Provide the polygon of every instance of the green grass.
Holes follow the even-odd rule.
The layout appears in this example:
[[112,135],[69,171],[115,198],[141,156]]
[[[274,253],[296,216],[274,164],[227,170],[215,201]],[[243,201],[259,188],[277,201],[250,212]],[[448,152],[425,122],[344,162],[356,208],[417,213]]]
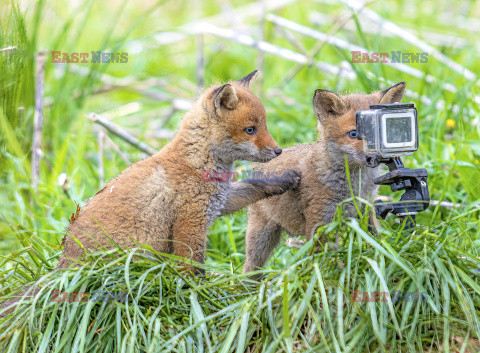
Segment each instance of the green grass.
[[[118,351],[125,350],[139,352],[243,352],[248,347],[251,352],[273,351],[348,352],[414,351],[448,349],[452,337],[463,339],[467,348],[468,337],[478,338],[480,327],[478,312],[480,289],[478,284],[480,261],[469,252],[472,239],[448,231],[456,222],[468,223],[473,210],[439,225],[436,230],[422,227],[409,237],[387,226],[376,240],[364,230],[368,225],[353,219],[343,223],[340,214],[336,221],[320,230],[328,236],[343,235],[338,249],[326,248],[315,254],[314,240],[292,252],[283,269],[261,271],[264,277],[261,283],[256,283],[230,269],[212,264],[202,265],[208,272],[205,278],[193,276],[183,270],[174,259],[166,258],[159,261],[141,250],[152,250],[149,246],[125,252],[119,249],[87,255],[83,260],[90,261],[74,269],[52,271],[59,253],[37,237],[24,234],[20,237],[25,247],[9,257],[16,265],[1,274],[9,285],[31,284],[33,278],[41,290],[33,299],[23,298],[15,313],[0,321],[0,344],[3,350],[52,351]],[[422,297],[394,297],[396,291],[403,293],[421,293]],[[390,292],[383,297],[368,299],[374,292]],[[356,297],[355,291],[370,293],[364,300]],[[78,292],[85,293],[85,300],[75,299]],[[66,293],[62,300],[54,294],[59,292]]]
[[[148,89],[191,101],[196,97],[197,39],[194,35],[167,45],[156,45],[154,33],[174,30],[190,21],[222,13],[225,28],[234,21],[219,1],[98,2],[85,0],[74,4],[43,0],[27,2],[24,9],[12,2],[2,3],[0,49],[17,45],[18,51],[0,52],[0,255],[0,295],[7,295],[20,286],[39,280],[44,284],[34,307],[24,302],[16,315],[0,320],[0,345],[4,351],[140,351],[217,352],[268,351],[420,351],[429,349],[448,351],[452,342],[467,342],[466,336],[479,340],[479,283],[480,219],[477,207],[480,196],[480,139],[479,106],[474,97],[480,94],[478,83],[469,81],[430,55],[428,63],[409,65],[439,79],[431,84],[381,64],[353,64],[358,79],[352,80],[305,66],[288,82],[283,81],[297,64],[265,53],[262,90],[255,88],[266,104],[269,130],[281,147],[315,140],[315,121],[310,100],[316,88],[347,92],[370,92],[404,80],[409,90],[431,99],[430,105],[407,96],[403,102],[414,101],[420,117],[420,150],[404,161],[408,167],[428,169],[431,199],[462,204],[456,209],[433,207],[417,216],[420,226],[412,237],[398,237],[399,226],[392,217],[386,219],[379,237],[370,238],[363,223],[340,218],[327,227],[329,233],[342,233],[344,246],[313,254],[311,242],[299,250],[280,245],[267,265],[265,280],[259,285],[249,284],[241,274],[245,251],[246,212],[219,219],[210,228],[206,270],[219,274],[196,279],[182,274],[174,258],[159,262],[137,253],[138,261],[130,261],[132,254],[116,250],[108,254],[96,254],[96,266],[86,265],[79,270],[52,272],[61,250],[61,240],[71,214],[100,188],[97,132],[86,116],[89,112],[105,114],[155,148],[161,148],[168,140],[147,137],[172,110],[169,103],[148,98],[136,92],[137,82],[99,92],[105,85],[99,78],[105,73],[119,79],[129,77],[141,82],[154,77],[165,81],[165,85]],[[448,1],[418,1],[375,2],[367,7],[429,42],[429,33],[457,36],[456,45],[433,43],[443,54],[475,73],[480,71],[476,53],[478,6],[472,2],[453,9]],[[373,52],[422,52],[399,36],[369,32],[370,25],[339,2],[303,1],[275,10],[275,14],[327,33],[338,27],[337,19],[342,13],[353,18],[345,25],[333,34]],[[31,155],[35,89],[35,53],[43,49],[67,52],[129,51],[128,64],[66,64],[67,74],[47,59],[45,75],[45,109],[38,193],[31,185]],[[237,79],[257,68],[258,50],[209,35],[204,37],[205,84]],[[104,290],[128,292],[126,303],[58,303],[49,301],[54,289],[70,292]],[[428,302],[351,302],[352,290],[384,292],[385,285],[391,291],[428,292]],[[105,180],[113,178],[128,165],[107,143],[103,159]],[[350,52],[325,44],[314,59],[336,65],[351,58]],[[266,41],[294,51],[299,50],[268,21],[264,25]],[[145,155],[114,136],[110,137],[133,162]],[[308,54],[317,44],[316,40],[293,33]],[[175,132],[183,113],[177,110],[164,128]],[[309,19],[314,11],[329,15],[326,22],[316,26]],[[255,37],[258,31],[258,16],[245,19]],[[443,83],[454,85],[456,93],[441,89]],[[80,66],[88,72],[84,76],[72,71]],[[382,195],[398,197],[382,186]],[[242,6],[247,1],[231,1],[232,7]],[[141,52],[134,52],[135,43],[142,43]],[[67,183],[59,184],[60,176],[67,175]],[[444,108],[435,107],[442,100]]]

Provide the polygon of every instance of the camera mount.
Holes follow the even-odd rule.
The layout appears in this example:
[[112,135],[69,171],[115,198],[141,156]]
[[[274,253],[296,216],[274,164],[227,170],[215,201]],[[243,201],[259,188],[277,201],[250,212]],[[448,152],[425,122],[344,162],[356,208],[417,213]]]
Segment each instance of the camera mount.
[[376,167],[381,163],[385,163],[390,171],[385,174],[375,179],[374,183],[378,185],[390,185],[392,191],[397,191],[406,190],[398,202],[387,203],[376,200],[375,207],[376,214],[385,219],[388,213],[392,213],[400,217],[402,221],[406,219],[405,229],[412,229],[415,225],[415,215],[428,207],[430,199],[427,181],[428,174],[426,169],[413,169],[405,168],[403,163],[400,157],[383,158],[381,155],[369,155],[367,158],[367,167]]

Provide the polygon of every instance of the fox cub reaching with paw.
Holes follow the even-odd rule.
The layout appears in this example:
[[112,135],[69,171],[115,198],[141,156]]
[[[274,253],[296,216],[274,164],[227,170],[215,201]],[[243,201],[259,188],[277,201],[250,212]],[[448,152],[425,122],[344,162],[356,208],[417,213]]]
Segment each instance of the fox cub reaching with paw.
[[[129,167],[112,180],[87,203],[68,228],[68,232],[76,237],[88,251],[111,246],[110,238],[121,246],[132,246],[135,241],[149,245],[159,252],[170,253],[202,263],[205,255],[207,229],[213,220],[221,215],[234,212],[265,197],[280,194],[298,185],[300,178],[298,172],[290,171],[273,180],[257,180],[253,179],[235,183],[225,182],[206,182],[201,178],[204,171],[219,173],[232,173],[235,160],[266,162],[280,155],[282,151],[267,130],[265,109],[262,102],[249,90],[259,72],[255,71],[239,81],[213,86],[206,90],[183,119],[176,136],[160,152]],[[85,251],[70,237],[65,237],[64,255],[59,264],[60,268],[68,266],[72,259],[80,257]]]
[[[280,157],[257,168],[261,172],[279,172],[293,167],[301,172],[302,179],[298,188],[268,199],[262,200],[248,207],[248,224],[246,234],[246,262],[244,268],[244,273],[254,270],[264,265],[273,250],[279,242],[282,230],[293,236],[304,235],[309,239],[319,224],[325,224],[332,221],[338,204],[351,197],[345,166],[345,156],[346,154],[350,172],[350,178],[355,196],[361,190],[361,197],[372,201],[378,191],[374,181],[379,169],[366,167],[366,156],[363,150],[363,141],[356,139],[356,111],[369,109],[370,105],[401,102],[406,84],[401,82],[383,91],[368,94],[353,94],[340,97],[336,94],[326,90],[316,90],[313,99],[313,108],[318,121],[319,138],[316,143],[305,145],[298,145],[286,148]],[[345,205],[346,216],[352,217],[357,216],[353,203]]]

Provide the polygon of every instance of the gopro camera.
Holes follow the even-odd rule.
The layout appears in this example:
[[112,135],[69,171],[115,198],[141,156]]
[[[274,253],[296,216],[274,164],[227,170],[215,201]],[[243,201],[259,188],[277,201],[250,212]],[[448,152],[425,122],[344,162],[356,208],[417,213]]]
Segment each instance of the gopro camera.
[[389,158],[410,155],[418,149],[418,121],[417,110],[413,103],[396,103],[392,104],[382,104],[370,106],[370,110],[357,111],[356,116],[357,138],[364,141],[364,151],[368,154],[376,155],[383,158]]

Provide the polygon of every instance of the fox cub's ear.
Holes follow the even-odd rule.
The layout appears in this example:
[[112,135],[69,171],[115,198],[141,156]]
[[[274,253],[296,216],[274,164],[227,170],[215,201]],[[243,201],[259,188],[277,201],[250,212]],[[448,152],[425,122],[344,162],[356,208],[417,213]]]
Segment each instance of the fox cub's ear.
[[315,114],[319,120],[324,119],[330,116],[335,116],[340,115],[346,112],[347,108],[345,103],[340,96],[334,93],[327,90],[317,89],[315,92],[313,99],[313,107]]
[[217,114],[221,115],[222,109],[232,110],[236,108],[238,104],[239,100],[236,92],[234,88],[231,84],[226,84],[214,90],[212,93],[214,96],[214,106]]
[[243,86],[249,89],[251,89],[251,88],[258,77],[260,73],[260,71],[258,70],[256,70],[239,80],[236,82]]
[[385,104],[400,103],[402,100],[403,96],[405,92],[406,83],[404,82],[401,82],[379,93],[381,94],[380,104]]

